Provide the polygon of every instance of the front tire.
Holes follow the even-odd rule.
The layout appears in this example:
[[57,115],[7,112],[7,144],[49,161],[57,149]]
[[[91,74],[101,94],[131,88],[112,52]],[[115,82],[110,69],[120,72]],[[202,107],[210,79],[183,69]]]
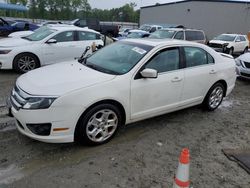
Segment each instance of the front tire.
[[243,52],[243,54],[248,52],[248,47],[246,47]]
[[102,104],[95,106],[92,108],[85,114],[81,117],[76,128],[75,137],[76,141],[84,145],[98,145],[103,144],[111,140],[115,135],[119,127],[122,123],[122,116],[120,110],[115,106],[111,104]]
[[229,56],[230,55],[233,55],[234,51],[233,47],[232,49],[231,47],[228,51]]
[[34,55],[29,53],[23,53],[18,55],[14,58],[13,65],[14,70],[20,73],[25,73],[31,70],[33,70],[39,67],[40,65],[38,58]]
[[203,103],[204,108],[208,110],[209,111],[213,111],[219,107],[222,102],[224,96],[225,90],[225,89],[224,85],[220,83],[217,83],[211,87],[206,96]]

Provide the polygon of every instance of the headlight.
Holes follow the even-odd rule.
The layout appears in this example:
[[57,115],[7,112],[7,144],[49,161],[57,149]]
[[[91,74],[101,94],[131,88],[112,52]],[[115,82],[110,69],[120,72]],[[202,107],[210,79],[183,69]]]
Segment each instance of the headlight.
[[34,98],[30,98],[26,101],[28,102],[22,107],[25,109],[46,109],[50,107],[53,102],[54,102],[56,98],[46,98],[36,97],[32,97]]
[[229,44],[230,43],[225,43],[224,42],[223,47],[227,47]]
[[0,54],[7,54],[12,51],[10,50],[0,50]]
[[236,65],[238,66],[242,66],[241,60],[239,59],[235,59]]

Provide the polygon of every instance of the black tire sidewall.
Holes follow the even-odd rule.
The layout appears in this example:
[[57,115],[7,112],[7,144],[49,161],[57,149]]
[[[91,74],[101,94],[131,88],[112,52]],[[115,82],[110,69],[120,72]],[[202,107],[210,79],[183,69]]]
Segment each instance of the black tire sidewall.
[[27,73],[23,71],[19,68],[18,63],[19,59],[23,57],[24,56],[29,56],[35,60],[35,65],[36,63],[35,69],[39,67],[40,65],[38,59],[35,55],[28,53],[23,53],[18,55],[14,58],[13,63],[13,69],[18,72],[21,73]]
[[224,97],[223,96],[221,100],[220,103],[216,106],[218,107],[212,108],[209,104],[209,99],[211,94],[216,87],[221,87],[223,91],[223,95],[225,94],[225,89],[224,85],[220,83],[217,83],[213,85],[209,90],[207,94],[203,103],[204,108],[209,111],[213,111],[217,109],[221,104],[223,100]]
[[[95,106],[82,115],[77,125],[75,132],[75,140],[79,143],[83,145],[88,145],[92,146],[99,145],[106,143],[112,139],[114,137],[122,123],[122,116],[120,111],[115,105],[111,104],[101,104],[96,106]],[[116,129],[112,136],[106,140],[102,142],[94,142],[88,138],[86,131],[86,127],[88,122],[92,115],[96,113],[97,111],[104,110],[104,109],[108,109],[111,110],[116,113],[118,120],[118,124]]]

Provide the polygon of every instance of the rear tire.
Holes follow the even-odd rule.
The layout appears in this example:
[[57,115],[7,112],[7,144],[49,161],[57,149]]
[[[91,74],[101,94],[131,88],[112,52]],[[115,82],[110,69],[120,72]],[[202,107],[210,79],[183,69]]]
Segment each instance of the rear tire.
[[100,145],[106,143],[112,139],[115,135],[118,129],[122,123],[122,115],[119,109],[115,106],[111,104],[102,104],[95,106],[92,108],[80,118],[75,131],[75,140],[81,144],[84,145]]
[[219,107],[223,100],[225,92],[226,92],[225,89],[224,85],[221,83],[217,83],[211,87],[206,96],[203,102],[203,106],[206,110],[211,111],[213,111]]
[[13,65],[13,69],[18,72],[21,73],[25,73],[31,70],[33,70],[41,66],[40,65],[38,58],[34,55],[30,53],[23,53],[18,55],[14,58]]

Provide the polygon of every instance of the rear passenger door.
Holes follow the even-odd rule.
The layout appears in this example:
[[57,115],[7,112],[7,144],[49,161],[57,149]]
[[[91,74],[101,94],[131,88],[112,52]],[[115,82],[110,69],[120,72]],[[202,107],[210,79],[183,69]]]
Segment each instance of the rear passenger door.
[[213,57],[203,49],[196,47],[191,47],[187,46],[182,48],[182,49],[184,55],[185,61],[184,78],[185,76],[184,83],[182,99],[182,104],[180,105],[184,106],[192,104],[199,104],[204,98],[209,88],[214,84],[216,80],[216,76],[217,72]]

